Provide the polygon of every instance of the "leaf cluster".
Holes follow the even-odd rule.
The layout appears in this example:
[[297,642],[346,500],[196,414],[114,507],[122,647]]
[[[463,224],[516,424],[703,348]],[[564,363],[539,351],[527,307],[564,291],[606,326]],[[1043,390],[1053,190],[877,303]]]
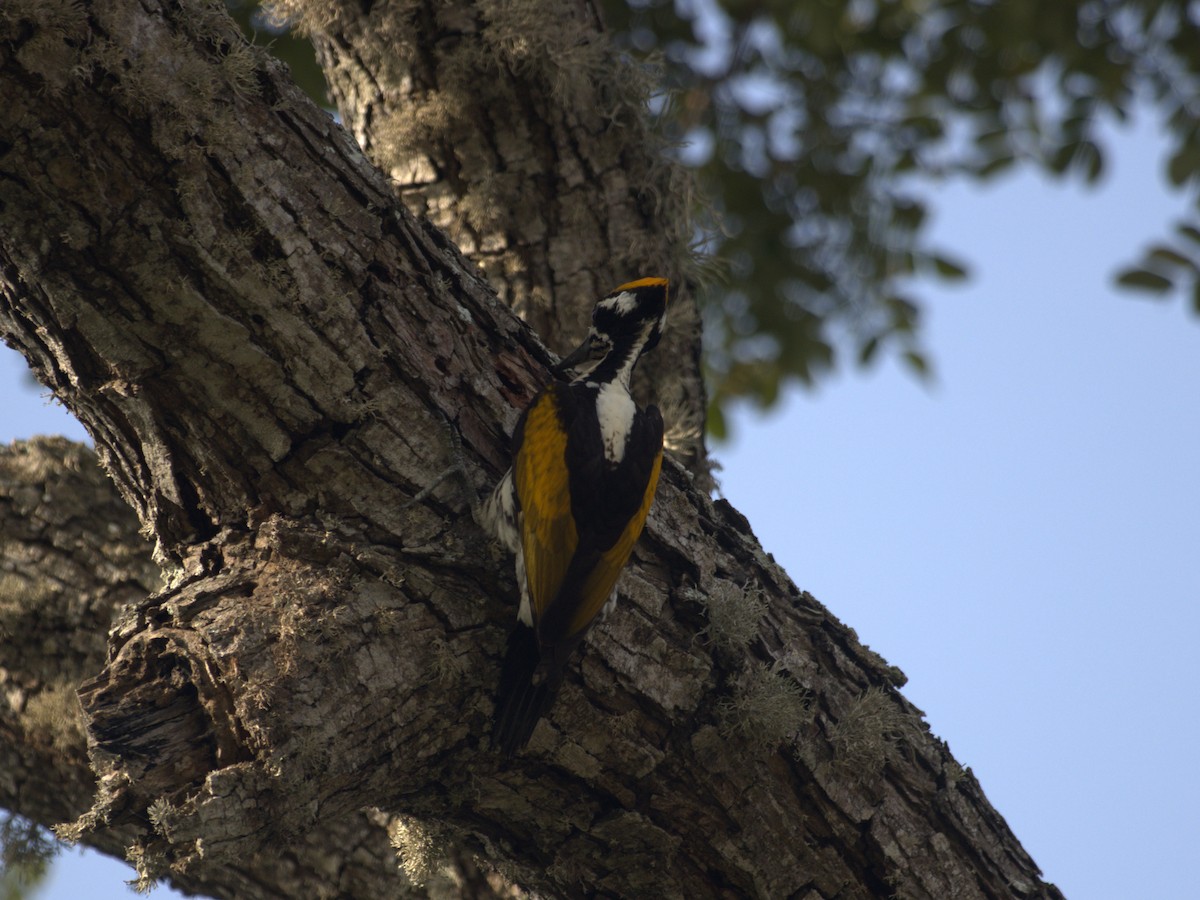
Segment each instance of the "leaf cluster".
[[[920,304],[909,294],[916,279],[962,279],[967,268],[928,243],[925,227],[931,187],[948,176],[993,179],[1019,162],[1095,184],[1105,172],[1105,154],[1097,129],[1107,119],[1124,120],[1138,103],[1152,102],[1170,127],[1169,178],[1178,187],[1195,186],[1200,163],[1200,23],[1182,0],[1086,0],[1079,2],[944,0],[899,3],[859,0],[675,3],[664,0],[613,1],[606,6],[610,24],[632,50],[663,54],[669,95],[660,115],[677,142],[680,158],[697,170],[714,212],[702,249],[726,261],[728,278],[705,288],[707,360],[711,381],[710,423],[719,435],[724,429],[722,409],[739,396],[769,407],[788,380],[810,383],[846,354],[866,365],[888,345],[919,375],[929,367],[920,340]],[[1163,291],[1188,280],[1196,285],[1196,247],[1163,246],[1118,280],[1125,285]]]
[[60,847],[50,833],[37,824],[20,816],[0,810],[0,900],[19,900],[32,895],[48,874],[49,863]]

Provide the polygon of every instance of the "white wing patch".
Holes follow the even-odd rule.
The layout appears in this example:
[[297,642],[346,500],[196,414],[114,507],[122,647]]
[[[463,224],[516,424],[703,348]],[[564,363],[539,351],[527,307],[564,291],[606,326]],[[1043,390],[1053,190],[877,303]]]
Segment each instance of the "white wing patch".
[[531,603],[529,593],[528,582],[523,549],[518,546],[515,555],[515,565],[516,579],[520,589],[521,596],[517,619],[526,626],[533,627],[533,621]]
[[511,468],[502,478],[484,504],[482,511],[482,525],[494,535],[496,539],[512,553],[518,553],[521,546],[517,519],[515,487]]
[[516,579],[522,594],[517,618],[526,625],[532,627],[533,623],[523,549],[520,537],[523,515],[517,513],[515,487],[512,468],[500,480],[484,504],[481,513],[481,525],[493,534],[497,540],[515,555]]
[[606,460],[614,465],[622,461],[636,411],[636,406],[627,388],[620,381],[602,384],[599,389],[596,404],[598,421]]

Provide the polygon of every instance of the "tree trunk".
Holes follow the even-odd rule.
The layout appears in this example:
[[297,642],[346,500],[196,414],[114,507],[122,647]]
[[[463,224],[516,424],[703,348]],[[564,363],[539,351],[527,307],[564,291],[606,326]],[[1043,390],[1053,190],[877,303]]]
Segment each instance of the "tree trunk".
[[[506,466],[507,436],[520,409],[546,377],[547,353],[437,228],[412,216],[343,130],[299,94],[278,64],[243,42],[222,10],[194,0],[97,0],[91,3],[10,0],[0,16],[0,330],[93,434],[99,459],[137,520],[121,515],[79,449],[55,441],[11,449],[0,495],[5,550],[0,624],[20,638],[4,645],[0,803],[44,823],[79,816],[67,832],[110,852],[125,846],[144,877],[219,896],[391,896],[409,884],[385,851],[389,836],[417,879],[450,859],[462,879],[475,859],[524,887],[570,896],[1057,897],[980,791],[896,689],[903,680],[764,555],[740,514],[694,488],[688,469],[670,460],[617,612],[591,634],[549,717],[511,766],[485,750],[494,681],[516,596],[511,564],[474,525],[461,493],[488,487]],[[451,479],[424,493],[452,460],[450,433],[460,436],[470,485]],[[537,275],[587,291],[583,307],[608,286],[584,257],[587,279]],[[88,762],[65,685],[78,680]],[[134,537],[135,526],[153,542],[161,587]],[[464,893],[504,889],[477,877]]]
[[389,175],[409,209],[435,223],[484,272],[499,296],[554,348],[565,353],[583,338],[592,300],[639,274],[671,277],[673,294],[661,350],[638,366],[637,389],[664,409],[668,444],[680,461],[707,479],[703,439],[705,395],[700,363],[700,320],[691,291],[696,268],[691,254],[693,183],[671,159],[665,139],[649,126],[644,107],[656,72],[622,57],[608,44],[594,3],[546,0],[518,3],[463,0],[368,4],[364,10],[305,0],[277,0],[271,7],[310,33],[344,123],[370,158]]

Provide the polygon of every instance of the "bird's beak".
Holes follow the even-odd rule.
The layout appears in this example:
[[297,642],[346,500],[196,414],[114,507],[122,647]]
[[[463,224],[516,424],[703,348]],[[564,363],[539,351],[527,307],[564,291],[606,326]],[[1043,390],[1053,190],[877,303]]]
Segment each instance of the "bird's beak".
[[552,370],[556,374],[560,374],[586,359],[590,357],[590,335],[573,351],[567,356],[562,359]]

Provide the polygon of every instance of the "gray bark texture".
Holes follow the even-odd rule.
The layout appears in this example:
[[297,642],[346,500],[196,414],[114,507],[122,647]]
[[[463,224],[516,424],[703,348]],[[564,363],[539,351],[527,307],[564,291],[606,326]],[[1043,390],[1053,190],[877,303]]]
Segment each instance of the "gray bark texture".
[[[11,446],[0,457],[0,805],[136,864],[143,878],[218,897],[376,897],[427,894],[658,897],[1058,897],[982,793],[897,689],[903,680],[764,555],[743,516],[697,487],[695,469],[671,458],[615,614],[592,632],[531,746],[509,765],[485,749],[493,687],[516,596],[512,565],[473,523],[463,491],[487,489],[506,467],[508,436],[519,411],[544,381],[551,356],[459,250],[462,194],[438,187],[441,228],[413,214],[347,133],[295,89],[282,66],[244,42],[220,6],[192,0],[7,0],[0,20],[0,332],[91,432],[97,453],[51,439]],[[560,273],[553,222],[503,265],[508,300],[552,282],[554,303],[580,317],[630,262],[603,258],[579,236],[579,273]],[[545,178],[520,170],[508,191],[530,183],[565,210],[564,190],[579,190],[607,238],[620,233],[630,201],[598,163],[573,181],[557,168],[574,164],[546,148]],[[525,147],[582,134],[536,105],[480,126],[498,144],[517,121],[538,121]],[[354,47],[352,22],[391,4],[333,5],[323,41]],[[427,71],[441,52],[405,3],[393,10]],[[650,232],[679,230],[652,204],[640,210]],[[497,3],[453,7],[494,25]],[[437,482],[454,457],[454,434],[467,475]],[[386,64],[359,51],[365,72]],[[524,78],[511,64],[493,77]]]
[[592,300],[636,274],[669,276],[674,286],[668,326],[659,352],[643,361],[636,376],[640,392],[663,408],[668,443],[678,460],[705,478],[703,431],[705,399],[700,363],[700,321],[690,289],[694,272],[691,181],[669,157],[664,139],[646,124],[645,102],[658,74],[652,66],[636,66],[614,54],[601,28],[601,13],[590,0],[415,0],[354,5],[305,0],[276,0],[268,7],[311,35],[343,121],[371,160],[389,176],[408,208],[453,236],[458,247],[484,272],[500,298],[558,350],[577,344],[586,330]]

